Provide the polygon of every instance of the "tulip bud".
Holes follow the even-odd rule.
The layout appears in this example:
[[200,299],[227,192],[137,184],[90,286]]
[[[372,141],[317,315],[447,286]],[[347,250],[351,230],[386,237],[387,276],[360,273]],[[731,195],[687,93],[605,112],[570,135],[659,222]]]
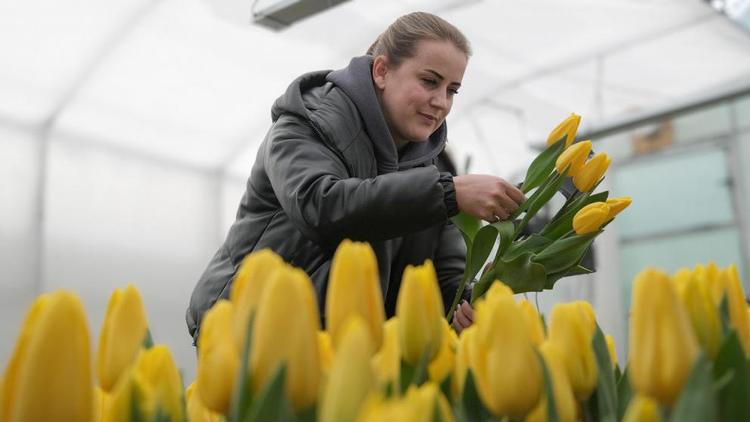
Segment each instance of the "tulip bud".
[[359,412],[360,408],[374,383],[374,377],[370,363],[371,355],[373,347],[370,340],[369,329],[362,318],[353,314],[342,329],[340,343],[335,355],[329,379],[321,403],[320,422],[354,421]]
[[399,323],[397,317],[394,317],[385,322],[383,330],[383,342],[381,348],[372,360],[372,364],[377,380],[378,385],[382,387],[389,385],[391,386],[391,391],[398,391],[400,380],[400,369],[401,359],[399,339]]
[[253,393],[258,393],[265,386],[276,369],[281,363],[286,363],[286,376],[285,389],[287,397],[296,411],[304,410],[313,404],[317,399],[321,373],[317,334],[320,328],[319,315],[312,284],[304,271],[290,267],[281,267],[273,273],[259,303],[252,334],[252,346],[250,354],[251,381]]
[[238,270],[230,291],[230,299],[234,306],[234,316],[232,326],[236,348],[239,356],[244,353],[246,338],[251,315],[255,312],[261,296],[275,270],[285,266],[284,260],[268,248],[262,250],[250,253],[243,259]]
[[193,422],[221,422],[222,418],[221,414],[212,411],[203,404],[196,383],[192,383],[186,390],[187,411],[188,415],[188,421]]
[[714,303],[711,294],[709,285],[691,274],[682,272],[688,277],[682,275],[678,277],[674,277],[673,280],[677,292],[688,313],[691,324],[698,341],[709,357],[713,359],[718,352],[722,339],[722,329],[717,306]]
[[545,339],[545,333],[541,318],[535,307],[527,300],[523,299],[518,303],[524,315],[527,327],[529,328],[529,335],[532,342],[535,346],[540,346]]
[[427,370],[428,370],[429,380],[439,384],[452,372],[455,364],[455,351],[458,340],[454,330],[448,325],[447,320],[443,319],[443,339],[438,353],[434,359],[429,364]]
[[629,197],[618,197],[614,198],[610,198],[606,200],[606,204],[610,207],[610,211],[607,219],[608,221],[612,219],[632,203],[632,199]]
[[576,132],[580,122],[580,116],[574,113],[573,112],[570,116],[558,124],[548,136],[547,145],[551,145],[565,137],[565,148],[569,147],[574,141]]
[[240,366],[239,356],[236,349],[232,332],[233,306],[231,302],[222,299],[216,302],[212,308],[205,313],[198,341],[198,362],[197,385],[202,401],[207,408],[217,412],[227,414],[235,382],[235,378]]
[[405,361],[412,365],[416,365],[423,353],[427,353],[429,362],[436,356],[442,342],[443,328],[442,324],[444,308],[441,295],[438,286],[437,277],[432,262],[428,260],[424,265],[415,267],[410,265],[405,269],[396,305],[396,315],[399,320],[399,337],[401,353]]
[[39,296],[32,305],[24,321],[13,353],[3,376],[2,396],[0,396],[0,419],[7,422],[24,421],[90,421],[94,411],[89,334],[85,313],[78,297],[62,290]]
[[719,276],[720,284],[724,285],[724,291],[727,297],[729,312],[730,324],[736,331],[745,353],[746,357],[750,357],[750,324],[746,316],[747,308],[746,297],[735,264],[725,268],[720,271]]
[[575,143],[568,148],[564,150],[557,160],[555,165],[557,173],[563,174],[567,168],[568,170],[567,176],[572,177],[576,175],[583,166],[591,150],[592,144],[590,140]]
[[147,385],[146,403],[150,411],[150,415],[162,414],[172,421],[183,421],[185,417],[185,410],[183,406],[183,388],[181,376],[177,368],[170,350],[165,345],[156,345],[148,349],[143,349],[136,360],[135,370],[138,374],[137,378]]
[[549,327],[549,339],[562,353],[565,368],[576,398],[581,401],[587,399],[595,388],[598,377],[598,371],[592,345],[594,330],[592,316],[583,306],[575,302],[564,304],[557,304],[552,309]]
[[452,382],[452,393],[455,400],[457,400],[462,394],[471,360],[470,356],[472,345],[473,337],[476,331],[476,325],[472,325],[461,332],[458,343]]
[[623,418],[623,422],[661,422],[662,418],[658,406],[657,402],[647,396],[641,394],[637,394],[631,400]]
[[598,153],[585,163],[573,178],[573,182],[576,188],[581,192],[587,192],[592,190],[597,183],[601,180],[608,168],[611,162],[611,160],[607,154],[603,153]]
[[121,373],[132,364],[141,348],[148,329],[148,325],[144,306],[139,292],[131,283],[124,289],[117,289],[111,294],[99,339],[99,345],[96,357],[96,369],[100,385],[104,391],[111,392]]
[[368,327],[375,350],[379,349],[382,342],[382,328],[384,321],[384,311],[382,294],[376,256],[369,244],[344,240],[339,246],[333,258],[325,302],[326,324],[335,349],[341,337],[344,325],[350,316],[357,315],[363,318]]
[[613,370],[617,365],[618,363],[617,358],[615,344],[613,337],[610,335],[605,335],[605,340],[607,347],[611,363]]
[[[437,420],[449,422],[453,422],[454,418],[449,404],[435,383],[428,382],[419,387],[410,386],[403,400],[406,405],[412,408],[411,414],[415,417],[404,420],[424,422],[430,422]],[[435,413],[436,409],[439,413],[439,418]]]
[[633,296],[631,314],[628,370],[632,384],[638,392],[654,398],[666,405],[671,406],[679,395],[687,379],[699,352],[698,344],[692,329],[687,312],[677,296],[667,274],[649,267],[638,275],[633,284]]
[[[572,422],[576,420],[577,414],[576,401],[566,371],[563,358],[562,353],[553,343],[546,341],[541,345],[540,350],[549,371],[552,381],[552,386],[554,397],[556,413],[559,420],[564,422],[568,421]],[[544,393],[541,399],[537,405],[524,421],[528,422],[547,421],[548,405],[548,399]]]
[[572,222],[573,228],[576,234],[583,235],[599,230],[604,223],[608,221],[608,216],[610,212],[609,206],[603,202],[595,202],[581,208],[575,215]]
[[480,398],[490,411],[497,416],[521,417],[530,411],[539,399],[542,387],[542,370],[530,339],[524,315],[519,306],[512,297],[498,295],[493,299],[488,298],[482,306],[477,308],[475,323],[477,328],[469,352],[470,366],[475,377]]

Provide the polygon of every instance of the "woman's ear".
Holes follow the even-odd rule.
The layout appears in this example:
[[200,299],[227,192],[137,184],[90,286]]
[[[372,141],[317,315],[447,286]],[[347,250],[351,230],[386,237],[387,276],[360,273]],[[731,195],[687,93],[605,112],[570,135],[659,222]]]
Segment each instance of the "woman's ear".
[[384,55],[379,55],[374,58],[372,69],[372,77],[375,84],[382,91],[385,87],[385,79],[388,72],[388,66],[387,59]]

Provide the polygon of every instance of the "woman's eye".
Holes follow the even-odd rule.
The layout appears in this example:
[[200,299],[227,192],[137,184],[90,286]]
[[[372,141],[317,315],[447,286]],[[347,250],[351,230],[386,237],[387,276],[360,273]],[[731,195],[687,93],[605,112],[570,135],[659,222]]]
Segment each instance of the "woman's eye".
[[451,95],[455,95],[459,93],[460,92],[456,89],[451,88],[451,89],[448,90]]
[[435,80],[426,78],[422,78],[423,82],[428,85],[435,85],[437,82]]

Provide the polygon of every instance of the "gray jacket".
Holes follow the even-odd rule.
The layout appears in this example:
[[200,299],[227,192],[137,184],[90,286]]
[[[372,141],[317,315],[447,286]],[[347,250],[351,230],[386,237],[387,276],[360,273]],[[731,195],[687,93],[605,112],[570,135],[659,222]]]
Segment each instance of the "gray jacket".
[[425,142],[412,143],[397,152],[376,97],[371,77],[371,57],[355,57],[346,68],[334,72],[324,71],[305,74],[293,82],[272,108],[272,125],[260,147],[234,222],[225,241],[212,258],[193,291],[186,317],[190,334],[196,339],[203,314],[220,298],[227,298],[233,278],[243,257],[256,250],[270,248],[290,263],[305,270],[313,282],[322,317],[329,271],[333,254],[340,241],[346,238],[370,242],[377,257],[386,315],[393,316],[403,270],[408,265],[418,265],[430,258],[435,264],[445,307],[450,305],[463,272],[466,250],[459,232],[448,220],[458,212],[451,174],[438,168],[439,156],[445,147],[447,129],[444,124]]

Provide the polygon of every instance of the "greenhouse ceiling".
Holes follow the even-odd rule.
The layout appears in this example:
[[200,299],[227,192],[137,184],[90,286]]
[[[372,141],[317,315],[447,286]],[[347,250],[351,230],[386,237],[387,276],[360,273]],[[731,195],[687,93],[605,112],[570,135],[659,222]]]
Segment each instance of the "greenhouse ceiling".
[[750,34],[702,0],[481,0],[467,1],[445,0],[351,0],[277,32],[250,23],[244,16],[218,13],[227,0],[30,0],[0,4],[0,124],[36,132],[40,141],[77,142],[205,171],[245,177],[256,148],[270,124],[270,105],[294,77],[311,70],[343,67],[352,56],[362,54],[376,37],[395,17],[419,9],[439,14],[466,32],[475,50],[450,117],[452,147],[460,152],[475,151],[478,167],[503,174],[514,167],[509,160],[530,156],[529,144],[543,139],[555,123],[574,111],[582,115],[584,128],[672,103],[750,78]]

